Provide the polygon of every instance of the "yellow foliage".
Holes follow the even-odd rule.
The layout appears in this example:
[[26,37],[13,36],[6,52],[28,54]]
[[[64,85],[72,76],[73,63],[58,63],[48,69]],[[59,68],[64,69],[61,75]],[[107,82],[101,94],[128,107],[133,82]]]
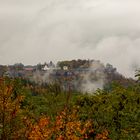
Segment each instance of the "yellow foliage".
[[93,125],[91,121],[88,121],[84,122],[80,121],[78,117],[77,112],[78,111],[74,110],[70,113],[69,111],[68,113],[68,109],[66,109],[60,113],[56,118],[54,122],[51,122],[49,118],[47,117],[42,116],[38,122],[34,124],[28,122],[30,120],[27,120],[26,125],[28,123],[28,129],[26,133],[27,138],[30,140],[45,140],[49,139],[53,137],[57,140],[77,140],[88,139],[88,133],[90,132],[94,132],[93,128],[92,130],[92,125]]

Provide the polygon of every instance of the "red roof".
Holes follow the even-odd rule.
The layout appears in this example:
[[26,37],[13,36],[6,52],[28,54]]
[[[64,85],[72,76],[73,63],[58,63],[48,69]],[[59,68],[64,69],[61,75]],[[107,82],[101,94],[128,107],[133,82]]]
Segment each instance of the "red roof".
[[29,71],[33,71],[33,68],[24,68],[24,70]]

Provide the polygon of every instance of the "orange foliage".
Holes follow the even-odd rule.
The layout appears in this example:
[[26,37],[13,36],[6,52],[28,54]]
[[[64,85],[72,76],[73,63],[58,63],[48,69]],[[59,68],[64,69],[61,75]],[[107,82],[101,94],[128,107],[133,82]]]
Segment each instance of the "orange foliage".
[[12,82],[7,81],[3,78],[1,78],[0,81],[0,119],[1,117],[0,122],[1,131],[0,135],[1,139],[4,140],[8,138],[8,137],[13,138],[15,134],[16,136],[17,134],[17,130],[16,132],[18,125],[16,125],[17,114],[19,114],[21,110],[20,109],[20,103],[23,99],[23,96],[19,95],[16,95],[15,97],[14,90],[14,86]]
[[109,134],[107,130],[103,131],[101,134],[97,134],[96,138],[94,139],[97,140],[110,140],[108,137]]
[[30,122],[28,118],[26,121],[26,126],[28,123],[28,129],[26,132],[26,137],[30,140],[46,140],[51,138],[55,138],[57,140],[77,140],[88,139],[88,135],[89,133],[93,133],[94,131],[92,128],[92,122],[90,121],[83,122],[79,120],[77,115],[77,111],[75,110],[70,113],[66,108],[65,110],[60,113],[56,118],[54,122],[51,122],[49,118],[44,116],[42,116],[38,122],[34,124]]
[[[39,120],[38,122],[34,123],[31,122],[31,120],[26,118],[25,120],[25,124],[26,124],[28,130],[26,130],[26,138],[30,140],[47,140],[51,139],[60,140],[82,140],[86,139],[93,138],[94,131],[93,128],[93,123],[89,120],[88,120],[84,122],[79,119],[78,116],[77,110],[75,108],[72,112],[65,108],[56,118],[54,122],[51,121],[49,117],[42,116]],[[104,131],[102,134],[98,134],[95,139],[98,140],[109,140],[108,137],[108,131]]]

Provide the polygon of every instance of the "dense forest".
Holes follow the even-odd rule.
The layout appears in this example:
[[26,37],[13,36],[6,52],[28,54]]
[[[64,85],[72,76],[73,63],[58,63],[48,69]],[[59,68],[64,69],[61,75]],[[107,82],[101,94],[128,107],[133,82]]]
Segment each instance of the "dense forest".
[[[82,92],[78,90],[74,90],[68,86],[68,90],[65,90],[61,84],[63,82],[54,81],[50,83],[44,84],[39,84],[31,80],[21,77],[17,77],[1,76],[0,81],[0,140],[7,140],[11,139],[16,140],[72,140],[86,140],[84,139],[93,140],[140,140],[140,73],[138,70],[135,75],[137,80],[127,79],[117,73],[114,76],[118,75],[119,78],[115,78],[107,72],[108,79],[110,75],[110,80],[106,82],[102,89],[99,88],[94,91],[90,92]],[[58,62],[61,67],[66,66],[66,64]],[[71,80],[67,76],[64,82]],[[72,67],[76,68],[76,66],[68,66]],[[85,67],[89,67],[86,64]]]

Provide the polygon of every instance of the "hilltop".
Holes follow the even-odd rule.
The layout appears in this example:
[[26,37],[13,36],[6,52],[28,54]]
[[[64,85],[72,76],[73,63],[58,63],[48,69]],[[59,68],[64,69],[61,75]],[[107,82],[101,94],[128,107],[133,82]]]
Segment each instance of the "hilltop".
[[130,84],[134,83],[134,79],[124,77],[123,75],[117,72],[117,68],[113,67],[113,65],[109,64],[105,65],[98,60],[85,60],[77,59],[79,60],[62,61],[58,61],[55,65],[51,60],[48,64],[46,62],[42,64],[40,63],[36,65],[25,65],[21,63],[17,63],[13,65],[7,65],[9,66],[4,65],[0,65],[0,75],[1,77],[20,78],[27,80],[36,84],[42,85],[46,85],[52,83],[59,83],[64,90],[69,90],[69,89],[78,91],[83,92],[90,92],[94,91],[99,88],[101,88],[99,89],[105,88],[109,89],[112,82],[118,82],[126,86],[130,85]]

